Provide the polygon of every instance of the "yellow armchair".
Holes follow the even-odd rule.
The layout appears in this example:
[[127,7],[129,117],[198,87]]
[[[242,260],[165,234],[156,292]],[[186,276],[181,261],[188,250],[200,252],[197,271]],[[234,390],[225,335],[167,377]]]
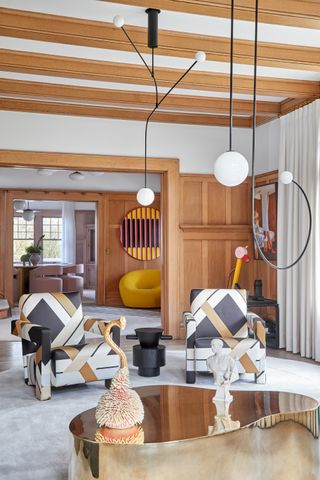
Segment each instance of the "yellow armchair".
[[161,285],[160,287],[161,279],[160,270],[156,269],[146,269],[142,270],[135,270],[128,273],[121,277],[119,284],[119,290],[122,301],[125,306],[135,308],[160,308],[161,302]]

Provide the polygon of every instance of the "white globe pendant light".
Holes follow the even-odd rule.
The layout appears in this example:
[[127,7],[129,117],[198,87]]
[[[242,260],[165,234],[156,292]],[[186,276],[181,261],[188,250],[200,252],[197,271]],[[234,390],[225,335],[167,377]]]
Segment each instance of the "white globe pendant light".
[[218,157],[215,162],[214,167],[214,175],[219,182],[225,186],[232,187],[240,184],[247,178],[249,171],[249,167],[248,162],[244,156],[238,152],[234,151],[232,147],[233,112],[233,50],[234,10],[234,0],[231,0],[231,34],[230,57],[230,100],[229,117],[230,121],[229,128],[229,150]]
[[29,208],[23,211],[22,216],[23,219],[28,222],[33,220],[35,216],[35,212]]
[[238,152],[234,151],[229,151],[220,155],[215,162],[214,167],[214,174],[217,180],[222,184],[226,186],[231,187],[236,186],[240,184],[245,180],[248,175],[249,169],[248,163],[246,159],[243,155]]
[[144,206],[148,206],[152,204],[155,198],[155,194],[154,194],[153,190],[147,187],[143,187],[145,188],[141,188],[137,193],[137,200],[140,205]]
[[280,175],[279,179],[281,183],[285,185],[290,184],[293,180],[293,174],[289,171],[283,171]]
[[13,204],[14,206],[14,210],[17,212],[23,212],[26,208],[26,201],[24,200],[15,200]]

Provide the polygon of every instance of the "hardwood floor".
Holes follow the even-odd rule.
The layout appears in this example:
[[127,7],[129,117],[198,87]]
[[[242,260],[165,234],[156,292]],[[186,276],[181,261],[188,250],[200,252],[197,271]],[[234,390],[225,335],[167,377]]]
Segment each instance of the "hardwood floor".
[[[22,367],[22,362],[21,345],[19,341],[15,342],[5,341],[0,341],[0,372],[2,372],[12,368],[18,367]],[[273,357],[293,360],[316,364],[318,365],[320,364],[310,359],[303,358],[298,354],[293,354],[282,349],[267,349],[267,357]],[[185,344],[183,340],[179,340],[175,341],[170,341],[164,342],[169,350],[174,349],[184,350]],[[124,350],[127,351],[132,348],[133,342],[124,339],[123,346]]]

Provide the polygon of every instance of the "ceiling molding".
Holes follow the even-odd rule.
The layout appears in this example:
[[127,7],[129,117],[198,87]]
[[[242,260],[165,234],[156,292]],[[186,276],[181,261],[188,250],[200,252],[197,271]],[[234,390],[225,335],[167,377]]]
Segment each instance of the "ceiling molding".
[[[105,81],[110,82],[146,85],[154,85],[148,72],[144,66],[121,63],[82,59],[78,58],[1,49],[0,54],[0,70],[15,72],[45,75],[72,78],[76,78]],[[320,94],[320,82],[316,81],[295,80],[269,77],[257,77],[257,91],[258,95],[276,96],[288,98],[297,97],[308,97]],[[218,92],[229,92],[229,75],[219,73],[192,71],[182,80],[179,87],[194,90],[204,90]],[[159,86],[170,87],[184,72],[184,70],[159,67],[157,71],[157,78]],[[253,80],[251,76],[243,75],[234,75],[234,93],[252,94],[253,86]]]
[[[131,46],[121,29],[115,28],[112,23],[89,20],[4,8],[0,8],[0,35],[58,43],[125,51],[133,51]],[[230,38],[209,36],[163,30],[159,30],[159,47],[156,54],[193,59],[197,51],[205,51],[209,60],[219,62],[230,62]],[[310,71],[319,71],[320,48],[262,42],[259,42],[258,51],[258,65],[262,66]],[[253,61],[253,41],[235,39],[234,46],[234,59],[235,63],[251,65]],[[126,28],[137,48],[143,53],[150,53],[147,44],[147,28],[128,26]]]
[[280,112],[279,116],[282,116],[292,112],[293,111],[309,104],[320,97],[320,95],[316,96],[314,96],[307,98],[301,99],[303,98],[291,98],[287,99],[280,103]]
[[[259,8],[259,22],[264,23],[316,29],[320,29],[320,19],[319,4],[318,0],[261,0]],[[117,3],[150,8],[156,8],[180,12],[226,18],[230,18],[230,0],[118,0]],[[235,6],[235,18],[241,20],[250,21],[254,21],[254,5],[252,0],[240,0]],[[110,0],[101,0],[105,2]]]
[[[74,116],[109,118],[125,120],[129,120],[146,121],[149,112],[140,110],[122,108],[62,103],[56,102],[27,100],[21,99],[1,98],[1,110],[35,113],[56,114]],[[152,122],[171,123],[219,126],[229,126],[229,117],[222,115],[197,114],[189,113],[168,112],[156,111],[151,120]],[[247,117],[235,117],[233,119],[234,127],[251,128],[251,118]]]
[[[152,93],[83,87],[48,83],[1,79],[0,77],[0,96],[12,96],[16,98],[25,99],[57,100],[66,103],[69,101],[74,101],[104,104],[104,106],[124,106],[139,109],[153,109],[155,102],[155,95]],[[165,98],[162,104],[162,108],[181,112],[193,110],[199,112],[216,113],[229,115],[229,98],[219,98],[190,95],[179,95],[171,94]],[[257,101],[257,111],[259,115],[275,118],[280,112],[278,102],[273,102]],[[253,108],[253,104],[251,100],[247,100],[233,99],[233,109],[234,113],[244,115],[252,115]],[[163,97],[160,93],[159,100]]]

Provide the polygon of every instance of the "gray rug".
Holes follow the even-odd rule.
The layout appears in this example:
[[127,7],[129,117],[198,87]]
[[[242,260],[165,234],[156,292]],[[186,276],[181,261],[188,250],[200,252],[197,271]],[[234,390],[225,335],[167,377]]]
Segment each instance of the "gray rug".
[[[72,418],[82,411],[96,406],[98,399],[105,391],[103,382],[96,382],[89,384],[57,389],[52,391],[52,400],[45,402],[40,402],[35,399],[33,387],[24,386],[23,378],[22,368],[8,371],[0,374],[0,422],[1,427],[0,432],[1,451],[0,460],[0,480],[66,480],[70,447],[70,435],[68,431],[68,425]],[[320,400],[320,367],[309,363],[273,358],[268,358],[267,386],[256,385],[252,380],[252,376],[246,376],[232,385],[233,389],[272,390],[289,391],[309,395]],[[167,365],[161,369],[161,376],[148,379],[137,376],[137,370],[132,366],[130,373],[132,386],[140,386],[148,384],[184,384],[184,352],[168,350],[167,355]],[[212,377],[208,375],[198,375],[196,386],[202,386],[212,387]],[[131,365],[131,353],[127,357]]]

